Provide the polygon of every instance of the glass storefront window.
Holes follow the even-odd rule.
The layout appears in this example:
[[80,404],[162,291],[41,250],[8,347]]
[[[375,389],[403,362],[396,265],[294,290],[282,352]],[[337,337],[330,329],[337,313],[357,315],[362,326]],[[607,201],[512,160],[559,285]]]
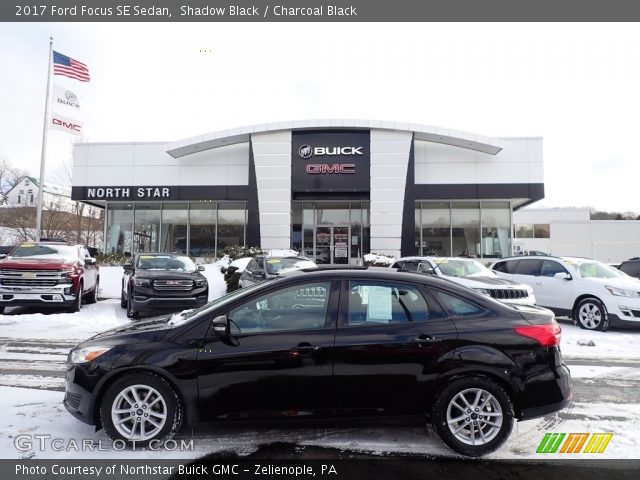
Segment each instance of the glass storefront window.
[[450,228],[451,222],[451,214],[449,202],[422,202],[421,216],[422,218],[421,230],[422,236],[420,242],[420,254],[430,256],[451,256],[451,232]]
[[534,238],[550,238],[550,228],[549,224],[534,224],[534,232],[533,234]]
[[452,202],[452,250],[454,256],[480,256],[480,209],[479,202]]
[[303,251],[302,238],[302,220],[303,216],[302,209],[302,203],[298,202],[292,202],[291,227],[292,227],[291,236],[291,248],[296,251],[301,252]]
[[482,257],[491,257],[498,258],[510,255],[510,204],[507,202],[498,202],[484,201],[481,203],[482,221]]
[[189,254],[194,256],[211,255],[216,255],[216,236],[217,214],[217,207],[216,202],[210,202],[205,201],[201,202],[195,202],[190,204],[189,218],[190,230]]
[[133,227],[134,213],[132,204],[123,204],[113,203],[108,205],[107,222],[108,228],[106,242],[106,252],[112,254],[118,253],[130,256],[133,251]]
[[362,247],[362,211],[360,202],[356,202],[351,204],[350,214],[351,222],[351,229],[349,243],[350,241],[351,258],[356,259],[361,258],[363,254],[369,252],[363,252]]
[[172,252],[187,253],[188,232],[188,204],[184,203],[163,203],[162,214],[161,237],[160,251],[167,252]]
[[133,243],[135,252],[154,252],[158,251],[160,231],[161,215],[160,204],[150,204],[139,203],[135,205]]
[[533,224],[514,224],[514,238],[533,238]]
[[220,202],[218,205],[218,234],[217,236],[218,250],[222,249],[227,246],[245,246],[245,240],[246,210],[246,205],[241,202]]

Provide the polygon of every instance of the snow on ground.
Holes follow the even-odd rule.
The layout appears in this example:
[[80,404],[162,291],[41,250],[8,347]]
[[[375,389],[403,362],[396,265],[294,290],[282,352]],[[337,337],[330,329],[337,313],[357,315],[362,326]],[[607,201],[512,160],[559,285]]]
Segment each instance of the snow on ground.
[[364,255],[364,262],[374,263],[380,265],[380,264],[391,265],[395,262],[395,258],[382,255],[374,254],[374,253]]
[[[577,326],[573,325],[573,322],[567,319],[559,318],[558,320],[562,330],[562,335],[561,346],[563,355],[569,357],[592,358],[622,359],[633,358],[640,358],[640,332],[637,330],[610,330],[606,332],[590,331],[582,329]],[[591,340],[595,343],[595,347],[584,345],[579,345],[578,342],[585,344]]]

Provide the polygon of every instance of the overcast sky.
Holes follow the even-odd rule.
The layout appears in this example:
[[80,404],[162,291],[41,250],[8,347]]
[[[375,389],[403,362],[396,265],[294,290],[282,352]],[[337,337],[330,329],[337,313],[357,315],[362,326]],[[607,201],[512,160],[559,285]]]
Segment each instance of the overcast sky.
[[[56,81],[84,94],[85,141],[171,141],[238,126],[286,120],[317,118],[356,118],[401,121],[451,128],[493,137],[543,136],[546,198],[535,206],[591,206],[600,210],[640,211],[638,129],[640,125],[640,29],[637,24],[484,24],[425,23],[413,24],[331,24],[325,23],[275,24],[204,23],[148,24],[17,24],[0,24],[0,47],[3,68],[0,77],[0,154],[37,176],[39,170],[49,36],[54,36],[54,49],[88,64],[92,79],[86,86],[57,76]],[[71,159],[71,137],[62,132],[50,131],[47,180],[58,180],[59,165]]]

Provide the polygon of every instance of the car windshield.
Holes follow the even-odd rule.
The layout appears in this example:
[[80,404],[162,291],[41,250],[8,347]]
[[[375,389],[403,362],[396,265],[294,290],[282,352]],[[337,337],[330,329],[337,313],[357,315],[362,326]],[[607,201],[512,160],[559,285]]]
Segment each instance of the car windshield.
[[185,272],[192,272],[196,271],[196,267],[192,260],[188,256],[165,255],[139,255],[136,268],[140,270],[165,270]]
[[266,261],[266,269],[268,274],[275,274],[290,270],[295,270],[307,268],[316,268],[316,264],[307,259],[299,258],[268,258]]
[[11,254],[12,257],[32,257],[54,259],[69,261],[74,261],[78,259],[78,253],[76,247],[68,245],[42,244],[37,244],[23,244],[17,247]]
[[257,289],[262,287],[263,283],[257,283],[246,288],[238,289],[196,309],[185,310],[181,312],[172,315],[167,324],[173,327],[190,322],[215,309],[225,305],[239,297],[248,294]]
[[566,263],[567,263],[577,270],[582,278],[601,278],[605,279],[612,278],[622,278],[627,277],[621,271],[594,260],[586,260],[565,259]]
[[441,259],[436,259],[435,263],[441,271],[443,275],[447,276],[456,277],[483,276],[488,276],[492,277],[496,275],[485,266],[474,260]]

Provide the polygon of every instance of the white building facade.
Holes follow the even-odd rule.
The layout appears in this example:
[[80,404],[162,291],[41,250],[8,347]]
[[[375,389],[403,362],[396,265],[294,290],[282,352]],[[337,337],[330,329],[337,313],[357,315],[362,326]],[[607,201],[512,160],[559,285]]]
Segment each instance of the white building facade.
[[509,255],[512,249],[512,211],[544,197],[542,138],[493,138],[431,126],[362,120],[312,120],[260,125],[218,132],[170,143],[75,144],[72,198],[107,209],[105,252],[178,251],[194,255],[217,254],[227,245],[259,246],[265,249],[296,249],[320,263],[359,264],[365,253],[373,252],[395,256],[418,254],[456,255],[465,254],[491,258]]
[[640,256],[640,220],[591,220],[589,208],[526,208],[513,213],[514,231],[513,247],[515,251],[535,250],[558,256],[574,256],[591,258],[610,263],[617,263],[633,257]]

